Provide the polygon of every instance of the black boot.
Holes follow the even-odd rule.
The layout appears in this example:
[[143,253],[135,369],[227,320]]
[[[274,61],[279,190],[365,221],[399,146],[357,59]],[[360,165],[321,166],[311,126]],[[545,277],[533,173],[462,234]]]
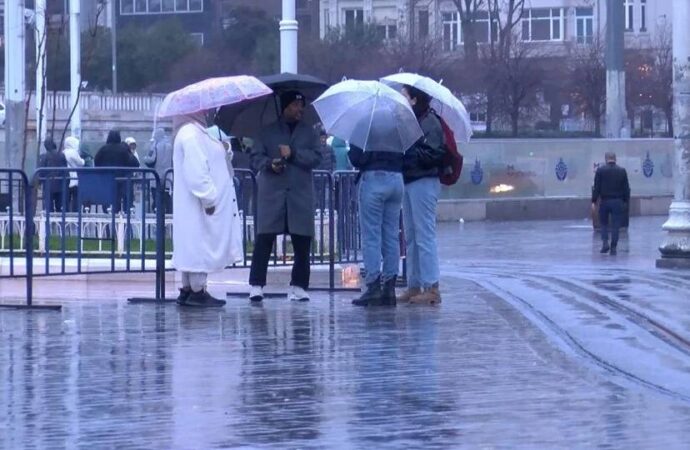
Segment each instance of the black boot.
[[198,307],[222,307],[227,303],[223,300],[220,300],[213,297],[205,290],[207,289],[202,289],[201,291],[197,292],[192,291],[184,304],[185,306]]
[[610,255],[617,255],[617,243],[613,243],[613,241],[610,248]]
[[601,248],[600,253],[604,254],[609,252],[610,251],[610,247],[608,241],[604,241]]
[[180,294],[179,295],[177,299],[177,304],[180,305],[185,305],[188,299],[192,292],[191,288],[187,287],[184,287],[179,289]]
[[394,278],[388,280],[383,283],[382,300],[382,304],[388,306],[396,306],[396,293],[395,289],[397,278],[397,276],[392,277]]
[[371,283],[367,285],[367,289],[359,298],[352,301],[352,304],[356,306],[379,306],[383,304],[383,295],[380,278],[378,278]]

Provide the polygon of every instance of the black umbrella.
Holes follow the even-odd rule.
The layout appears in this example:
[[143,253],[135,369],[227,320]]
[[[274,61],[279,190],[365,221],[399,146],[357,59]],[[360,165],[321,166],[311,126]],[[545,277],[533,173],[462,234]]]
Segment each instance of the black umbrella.
[[[310,75],[286,73],[282,73],[258,78],[274,91],[274,95],[267,96],[256,100],[238,105],[228,105],[220,108],[214,121],[227,135],[246,137],[255,137],[262,128],[275,121],[280,115],[279,97],[281,93],[292,90],[300,91],[305,97],[309,104],[323,93],[329,86],[326,82]],[[303,121],[308,124],[314,124],[318,121],[318,117],[312,107],[308,104]]]

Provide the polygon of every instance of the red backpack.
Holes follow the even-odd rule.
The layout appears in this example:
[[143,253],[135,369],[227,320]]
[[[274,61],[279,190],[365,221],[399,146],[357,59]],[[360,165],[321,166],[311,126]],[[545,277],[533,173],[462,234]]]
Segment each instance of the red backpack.
[[444,138],[445,155],[442,163],[441,172],[439,176],[441,184],[448,186],[451,186],[457,183],[461,173],[463,165],[463,156],[458,150],[457,144],[453,132],[441,116],[435,113],[441,124],[443,130]]

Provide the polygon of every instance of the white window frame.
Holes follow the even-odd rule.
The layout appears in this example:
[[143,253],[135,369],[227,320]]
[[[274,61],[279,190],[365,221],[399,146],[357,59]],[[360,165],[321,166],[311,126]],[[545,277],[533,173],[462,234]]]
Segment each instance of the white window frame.
[[174,0],[174,11],[162,11],[162,4],[164,0],[161,0],[161,11],[149,11],[149,4],[150,0],[146,0],[146,11],[140,12],[135,11],[135,5],[138,0],[131,0],[132,4],[132,12],[124,12],[124,2],[120,0],[120,15],[123,16],[146,15],[183,14],[196,14],[204,12],[204,0],[200,0],[200,9],[196,10],[190,10],[191,0],[186,0],[187,4],[187,8],[178,10],[177,0]]
[[634,14],[635,4],[634,0],[624,0],[625,16],[625,31],[629,32],[634,31]]
[[348,12],[354,12],[354,19],[355,25],[357,24],[358,20],[358,16],[362,16],[362,23],[364,23],[364,9],[362,8],[343,8],[342,11],[342,24],[343,28],[347,28],[347,22],[346,18]]
[[[457,47],[461,44],[460,21],[458,12],[453,12],[447,11],[441,13],[442,35],[443,51],[455,51]],[[449,39],[447,39],[446,32],[446,25],[450,31]]]
[[648,31],[647,26],[647,0],[640,0],[640,32],[646,32]]
[[[565,40],[565,17],[564,8],[532,8],[530,9],[526,9],[521,20],[523,24],[523,27],[521,35],[523,41],[532,42],[560,42]],[[533,39],[532,26],[532,21],[542,21],[547,19],[549,22],[549,39]],[[536,10],[549,10],[549,17],[540,18],[532,18],[532,12]],[[558,21],[559,38],[554,38],[554,22]],[[528,33],[527,39],[525,39],[524,30],[524,24],[527,21]],[[554,15],[554,11],[558,11],[558,15]]]
[[[575,38],[578,44],[588,44],[593,42],[594,34],[594,9],[591,7],[576,8],[576,19]],[[588,9],[591,10],[591,14],[580,14],[580,11]],[[589,31],[591,31],[591,34],[587,34],[588,30],[587,25],[590,25]],[[580,31],[580,26],[584,34],[581,36],[579,33]]]
[[205,34],[202,32],[191,32],[193,33],[189,33],[191,37],[199,41],[200,45],[200,47],[203,47],[205,43]]

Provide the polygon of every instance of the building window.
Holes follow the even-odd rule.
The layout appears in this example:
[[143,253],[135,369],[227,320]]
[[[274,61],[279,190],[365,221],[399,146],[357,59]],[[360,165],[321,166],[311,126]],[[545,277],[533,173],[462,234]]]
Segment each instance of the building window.
[[418,10],[418,37],[425,38],[429,36],[429,10]]
[[454,51],[460,42],[459,33],[459,27],[458,12],[442,14],[443,30],[443,47],[444,51]]
[[[490,39],[497,40],[498,24],[496,20],[490,20],[488,11],[476,11],[474,18],[474,24],[475,36],[477,43],[488,43]],[[463,41],[462,32],[459,40]]]
[[397,26],[392,24],[388,25],[377,25],[376,30],[379,38],[386,40],[391,40],[397,38]]
[[626,31],[634,31],[634,0],[624,0],[625,14],[625,27]]
[[171,13],[188,13],[203,12],[203,0],[121,0],[120,5],[120,15],[127,15],[160,14]]
[[297,18],[299,26],[299,32],[307,34],[311,34],[312,32],[312,19],[311,15],[298,15]]
[[522,21],[522,39],[526,41],[559,41],[563,39],[564,31],[564,20],[562,8],[546,8],[542,9],[526,9]]
[[203,47],[204,43],[204,33],[190,33],[190,36],[194,42],[194,43],[200,47]]
[[594,19],[593,8],[578,8],[576,10],[576,36],[578,44],[589,44],[593,42],[593,29]]
[[330,21],[330,13],[329,9],[324,9],[324,18],[323,20],[324,28],[327,32],[329,30],[331,26]]
[[344,9],[345,24],[345,28],[347,32],[351,32],[363,27],[364,22],[364,18],[363,9]]
[[640,30],[641,32],[645,32],[647,31],[646,22],[646,13],[647,1],[645,0],[641,0],[640,5]]

